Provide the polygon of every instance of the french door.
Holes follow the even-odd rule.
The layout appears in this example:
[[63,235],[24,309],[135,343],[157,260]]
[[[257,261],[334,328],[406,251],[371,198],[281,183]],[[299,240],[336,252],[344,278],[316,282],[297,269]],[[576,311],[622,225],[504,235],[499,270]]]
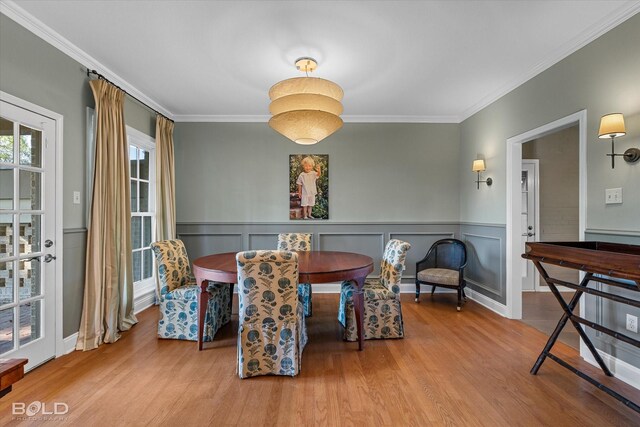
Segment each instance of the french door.
[[[534,242],[539,241],[537,226],[538,223],[539,207],[538,203],[539,161],[522,159],[522,176],[521,180],[522,200],[521,226],[522,234],[521,239],[522,249],[522,253],[525,253],[525,246],[527,242]],[[533,291],[537,289],[537,283],[538,277],[537,272],[532,263],[522,258],[522,291]]]
[[55,242],[56,230],[55,206],[56,200],[56,146],[55,121],[4,101],[0,101],[0,358],[29,358],[26,368],[30,369],[54,357],[56,348],[55,284],[56,273],[56,252],[60,242]]

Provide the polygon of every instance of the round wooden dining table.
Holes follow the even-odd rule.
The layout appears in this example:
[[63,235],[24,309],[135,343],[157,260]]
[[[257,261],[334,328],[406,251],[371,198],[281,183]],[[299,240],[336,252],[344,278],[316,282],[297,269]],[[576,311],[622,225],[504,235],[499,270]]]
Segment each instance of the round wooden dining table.
[[[364,340],[363,318],[364,310],[364,301],[362,289],[367,275],[373,271],[373,259],[368,256],[355,253],[331,251],[303,251],[298,253],[298,259],[299,283],[309,283],[313,284],[351,281],[358,287],[353,296],[356,318],[359,350],[363,350]],[[209,294],[206,290],[209,281],[228,283],[230,287],[231,298],[233,294],[233,286],[237,281],[236,252],[229,252],[199,257],[193,263],[193,271],[197,282],[200,286],[198,322],[198,350],[202,350],[203,343],[204,319],[209,298]]]

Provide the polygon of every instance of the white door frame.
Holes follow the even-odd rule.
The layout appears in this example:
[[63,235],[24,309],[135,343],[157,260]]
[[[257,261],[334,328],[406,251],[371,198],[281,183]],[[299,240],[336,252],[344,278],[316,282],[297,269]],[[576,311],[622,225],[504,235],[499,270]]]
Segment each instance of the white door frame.
[[[522,154],[522,144],[528,141],[542,137],[577,124],[579,136],[579,239],[584,241],[586,222],[586,143],[587,113],[585,109],[516,136],[507,139],[506,192],[507,211],[506,232],[506,313],[508,318],[515,319],[522,319],[522,298],[520,238],[522,233],[521,226],[521,193],[520,189]],[[581,314],[585,306],[581,303],[580,308]]]
[[59,114],[14,96],[1,90],[0,93],[0,99],[6,102],[49,118],[55,122],[56,153],[56,186],[55,215],[56,219],[55,224],[56,257],[55,294],[55,356],[59,357],[65,354],[63,331],[63,224],[62,220],[63,216],[63,116]]

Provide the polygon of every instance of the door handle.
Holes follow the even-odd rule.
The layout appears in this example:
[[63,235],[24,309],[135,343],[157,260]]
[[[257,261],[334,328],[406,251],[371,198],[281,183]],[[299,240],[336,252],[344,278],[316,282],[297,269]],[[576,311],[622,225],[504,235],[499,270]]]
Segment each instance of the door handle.
[[56,257],[51,255],[52,254],[46,254],[44,257],[44,262],[47,263],[51,262],[51,261],[56,259]]
[[536,234],[532,232],[528,232],[521,235],[524,237],[532,237]]

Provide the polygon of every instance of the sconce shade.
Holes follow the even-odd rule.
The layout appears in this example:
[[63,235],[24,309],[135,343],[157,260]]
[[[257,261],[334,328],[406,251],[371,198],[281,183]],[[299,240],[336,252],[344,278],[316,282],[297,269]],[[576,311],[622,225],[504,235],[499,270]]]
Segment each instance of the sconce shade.
[[[344,111],[341,103],[344,93],[340,86],[328,80],[309,77],[302,77],[284,80],[273,85],[269,91],[271,102],[269,109],[273,116],[269,121],[269,126],[294,142],[305,145],[315,144],[335,132],[343,126],[343,121],[339,116]],[[299,60],[308,60],[308,58],[302,58]]]
[[473,161],[472,170],[474,172],[479,172],[484,171],[486,170],[485,163],[483,159],[478,159]]
[[619,113],[613,113],[602,116],[598,133],[599,137],[603,139],[607,138],[624,136],[626,133],[623,114]]

